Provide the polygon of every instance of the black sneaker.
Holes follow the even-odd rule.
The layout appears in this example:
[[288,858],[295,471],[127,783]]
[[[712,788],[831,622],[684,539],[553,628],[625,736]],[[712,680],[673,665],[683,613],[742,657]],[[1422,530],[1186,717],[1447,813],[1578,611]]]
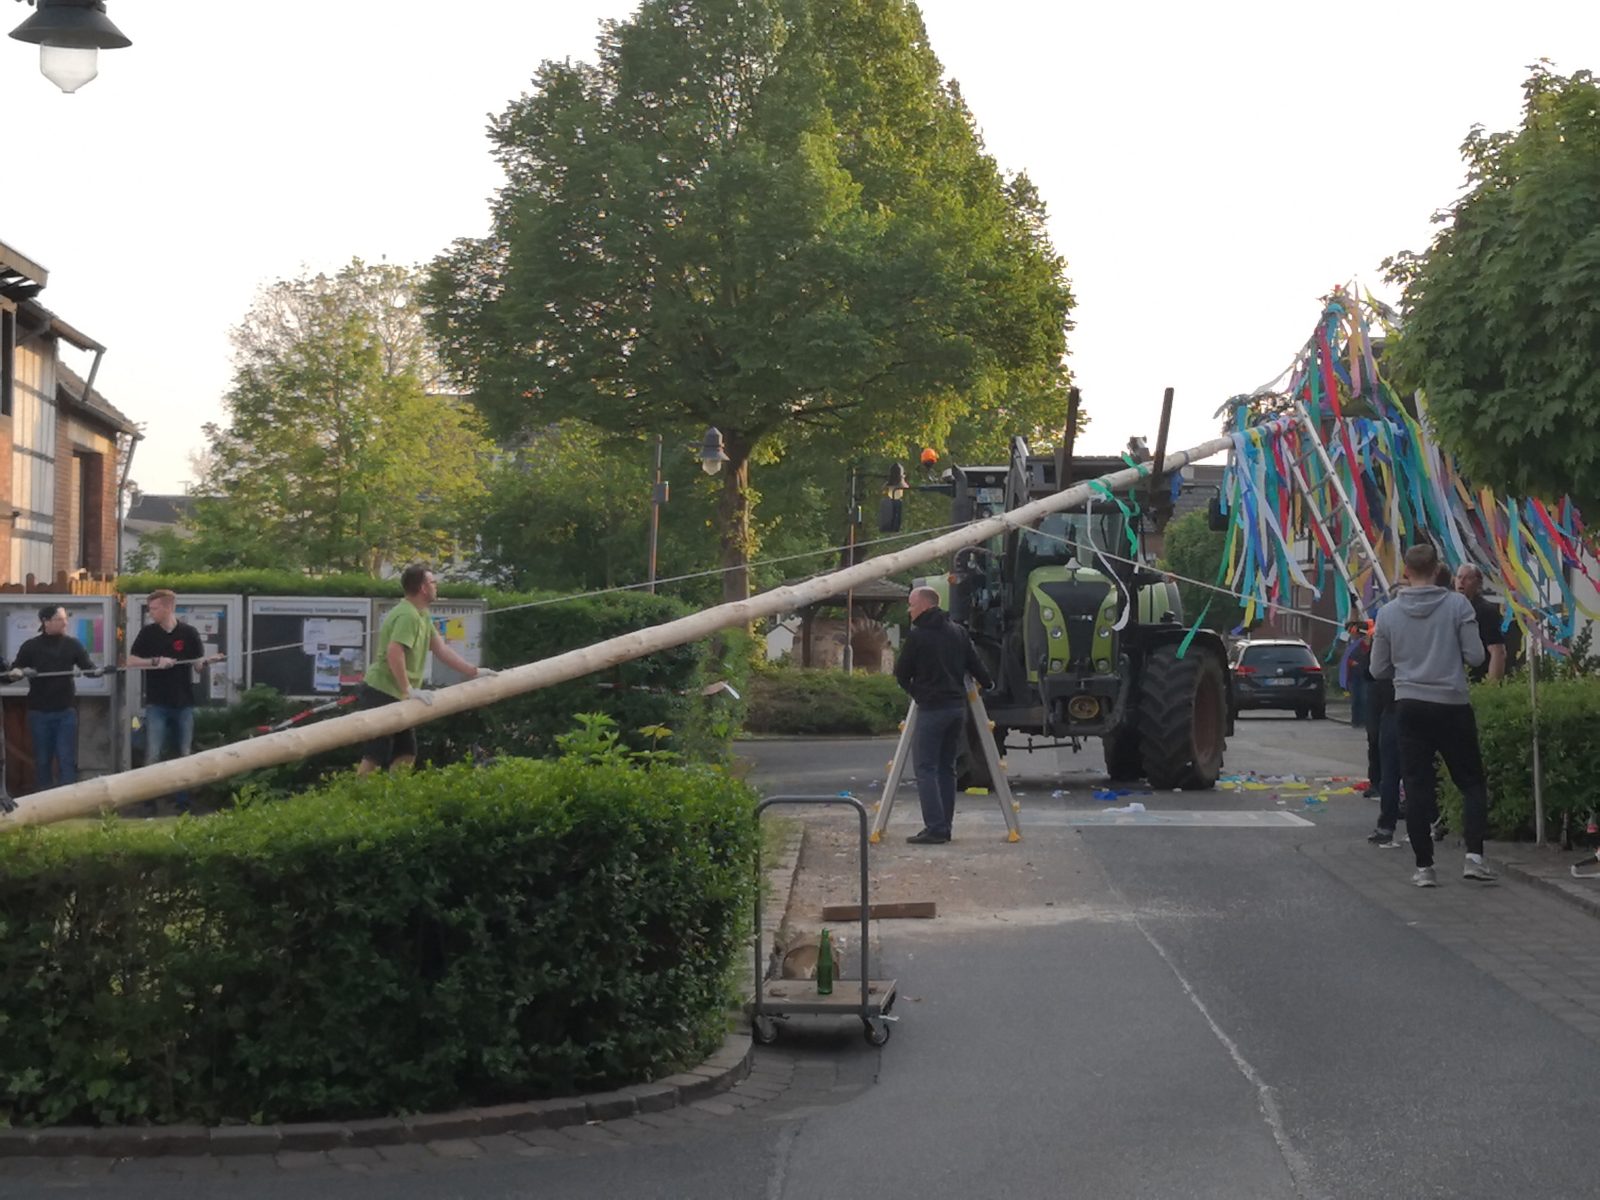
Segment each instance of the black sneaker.
[[935,833],[923,828],[919,833],[907,837],[906,841],[911,844],[946,844],[951,840],[949,836]]
[[1386,847],[1394,844],[1394,831],[1378,826],[1368,836],[1366,840],[1375,846]]

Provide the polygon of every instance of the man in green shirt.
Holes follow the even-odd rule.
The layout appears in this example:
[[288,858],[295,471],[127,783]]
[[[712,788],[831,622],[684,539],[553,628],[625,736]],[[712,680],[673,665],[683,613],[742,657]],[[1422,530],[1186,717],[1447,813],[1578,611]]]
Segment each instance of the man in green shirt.
[[[419,689],[429,650],[442,662],[470,679],[495,674],[491,669],[474,667],[451,649],[435,628],[427,613],[438,592],[434,574],[425,564],[411,564],[400,574],[404,598],[383,620],[377,636],[374,661],[367,667],[357,702],[357,711],[366,711],[411,698],[431,705],[431,695]],[[379,769],[410,768],[417,754],[414,729],[408,728],[398,733],[373,739],[365,745],[357,774],[365,775]]]

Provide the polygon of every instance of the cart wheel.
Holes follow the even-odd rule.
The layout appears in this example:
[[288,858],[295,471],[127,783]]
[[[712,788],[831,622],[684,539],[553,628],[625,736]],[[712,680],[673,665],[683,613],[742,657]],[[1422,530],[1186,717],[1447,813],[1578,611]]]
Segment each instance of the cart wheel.
[[868,1020],[864,1026],[864,1038],[871,1046],[882,1046],[889,1041],[892,1031],[892,1026],[887,1022],[879,1020]]
[[778,1035],[778,1024],[773,1018],[763,1016],[754,1018],[752,1025],[752,1035],[755,1042],[761,1045],[770,1045],[776,1042]]

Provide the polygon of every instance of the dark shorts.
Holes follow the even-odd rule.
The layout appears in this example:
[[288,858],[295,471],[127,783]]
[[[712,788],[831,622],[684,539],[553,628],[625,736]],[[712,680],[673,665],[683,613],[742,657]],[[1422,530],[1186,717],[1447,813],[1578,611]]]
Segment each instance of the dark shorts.
[[[409,728],[397,733],[376,738],[365,743],[362,752],[363,758],[375,762],[382,768],[388,768],[396,758],[409,757],[414,759],[418,751],[414,729]],[[360,689],[356,706],[356,712],[367,711],[398,703],[397,699],[363,683]]]

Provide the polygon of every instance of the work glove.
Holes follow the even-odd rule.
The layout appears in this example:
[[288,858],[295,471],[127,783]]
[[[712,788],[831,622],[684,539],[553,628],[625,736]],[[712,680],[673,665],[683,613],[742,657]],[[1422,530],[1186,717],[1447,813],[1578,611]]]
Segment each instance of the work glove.
[[474,678],[484,678],[496,676],[499,672],[495,669],[486,667],[478,667]]
[[433,703],[433,696],[431,692],[425,691],[419,689],[415,689],[409,692],[408,698],[417,700],[427,706],[431,707]]
[[84,678],[98,678],[104,675],[105,671],[105,667],[93,667],[80,672]]
[[36,669],[32,668],[22,668],[20,672],[21,676],[26,679],[32,679],[37,676],[38,673]]
[[22,668],[13,668],[6,672],[5,677],[10,680],[18,680],[23,678],[24,672]]

